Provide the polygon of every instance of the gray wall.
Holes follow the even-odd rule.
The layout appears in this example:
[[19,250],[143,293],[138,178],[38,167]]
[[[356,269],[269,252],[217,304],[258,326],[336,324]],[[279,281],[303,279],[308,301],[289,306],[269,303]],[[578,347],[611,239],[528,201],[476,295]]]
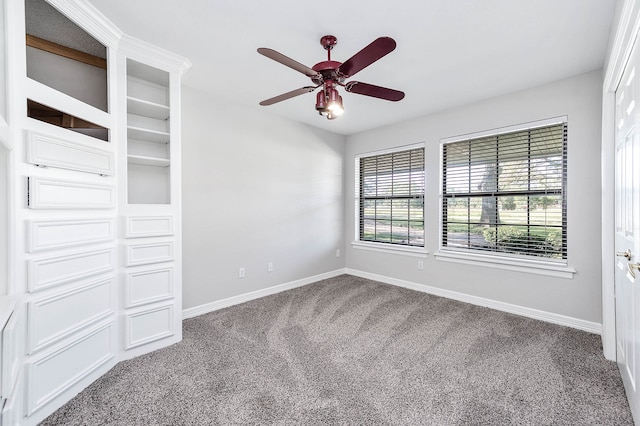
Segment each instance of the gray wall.
[[[279,118],[260,108],[250,109],[231,106],[210,95],[185,87],[182,96],[182,162],[183,228],[183,307],[187,308],[344,268],[344,257],[335,258],[336,249],[342,249],[344,244],[343,215],[343,173],[344,137]],[[238,279],[239,267],[246,268],[246,278]],[[269,261],[275,266],[273,272],[266,272]]]
[[[472,295],[594,322],[601,323],[600,249],[601,245],[600,202],[601,197],[600,172],[601,101],[602,79],[600,70],[528,90],[498,97],[478,103],[348,137],[345,155],[345,212],[346,266],[353,269]],[[568,115],[568,265],[578,270],[573,279],[566,279],[439,261],[432,255],[439,248],[439,183],[440,139],[470,133]],[[425,221],[426,245],[430,255],[424,262],[424,270],[417,270],[417,259],[413,257],[352,249],[349,243],[355,235],[354,184],[354,159],[357,154],[425,141],[426,143],[426,168],[427,176]]]

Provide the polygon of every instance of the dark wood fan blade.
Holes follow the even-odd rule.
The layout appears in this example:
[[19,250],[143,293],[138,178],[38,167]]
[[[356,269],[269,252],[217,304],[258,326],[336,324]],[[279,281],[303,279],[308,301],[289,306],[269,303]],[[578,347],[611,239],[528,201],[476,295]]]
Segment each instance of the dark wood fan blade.
[[392,89],[355,81],[346,83],[345,88],[347,92],[359,94],[373,97],[391,101],[401,101],[405,96],[404,92]]
[[277,96],[263,101],[258,104],[265,106],[271,105],[300,95],[314,91],[318,86],[306,86],[299,89],[294,90]]
[[309,77],[313,77],[318,75],[318,73],[312,69],[282,54],[272,49],[266,48],[258,48],[257,52],[273,60],[304,74]]
[[396,42],[391,37],[379,37],[342,64],[338,69],[347,78],[352,76],[394,50],[396,46]]

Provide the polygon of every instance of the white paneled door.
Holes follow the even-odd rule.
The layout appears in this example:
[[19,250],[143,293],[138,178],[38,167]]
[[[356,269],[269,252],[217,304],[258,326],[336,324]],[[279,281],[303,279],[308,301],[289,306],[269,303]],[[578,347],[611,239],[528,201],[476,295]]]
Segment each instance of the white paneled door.
[[615,281],[616,311],[616,339],[617,361],[622,376],[630,406],[636,423],[640,425],[640,390],[638,390],[640,375],[640,149],[640,50],[637,41],[616,92],[615,183],[615,248],[616,254]]

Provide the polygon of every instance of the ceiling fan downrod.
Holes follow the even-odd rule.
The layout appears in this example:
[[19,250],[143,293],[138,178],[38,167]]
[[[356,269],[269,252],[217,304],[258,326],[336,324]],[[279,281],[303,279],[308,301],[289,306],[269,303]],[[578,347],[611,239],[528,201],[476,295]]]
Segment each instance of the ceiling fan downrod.
[[326,60],[331,61],[331,51],[333,48],[337,43],[337,39],[335,36],[331,35],[324,35],[320,40],[320,42],[324,49],[327,50],[328,59]]

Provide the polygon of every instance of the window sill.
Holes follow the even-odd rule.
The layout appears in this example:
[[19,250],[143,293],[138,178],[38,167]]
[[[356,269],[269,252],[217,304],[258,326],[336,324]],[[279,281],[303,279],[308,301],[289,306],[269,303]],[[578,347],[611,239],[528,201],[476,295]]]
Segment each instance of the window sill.
[[550,276],[569,279],[572,279],[577,270],[564,264],[550,261],[523,259],[473,253],[467,253],[444,250],[440,250],[434,254],[437,260],[451,262],[466,264],[476,266],[487,267]]
[[421,247],[404,246],[381,243],[357,241],[352,241],[351,246],[355,249],[359,249],[380,252],[426,258],[428,257],[428,253],[425,248]]

